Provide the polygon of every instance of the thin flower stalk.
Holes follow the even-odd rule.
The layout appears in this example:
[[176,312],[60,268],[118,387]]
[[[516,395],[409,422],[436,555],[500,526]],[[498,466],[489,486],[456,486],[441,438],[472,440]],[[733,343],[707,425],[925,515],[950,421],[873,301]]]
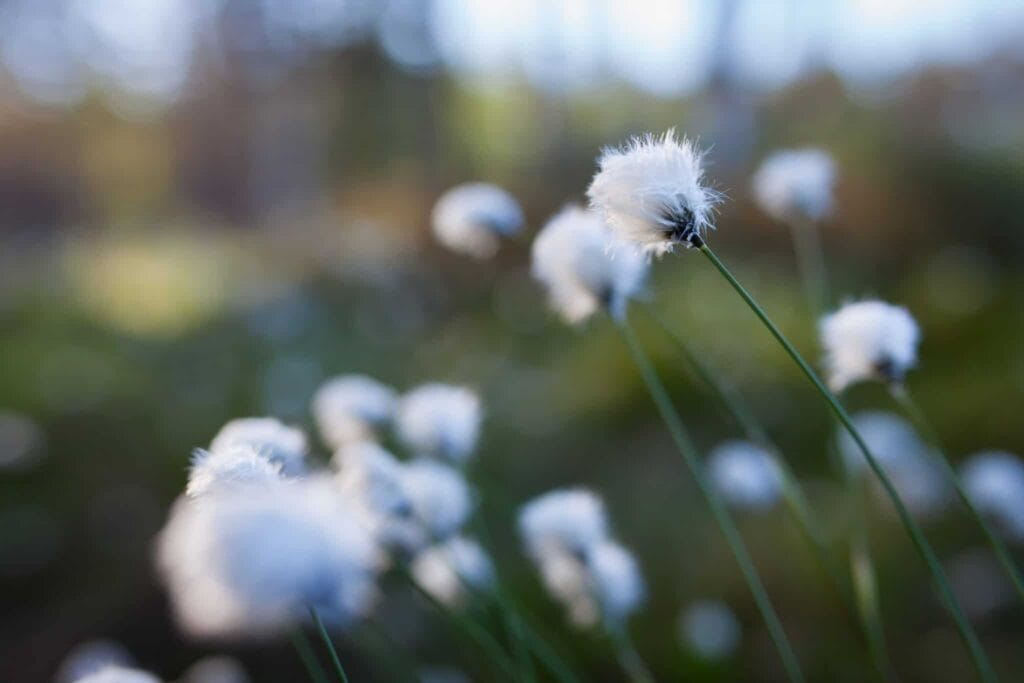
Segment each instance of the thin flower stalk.
[[998,680],[973,628],[957,603],[936,555],[917,523],[913,519],[890,479],[879,464],[855,426],[845,409],[794,347],[775,325],[749,292],[743,287],[731,272],[699,236],[695,236],[692,241],[693,246],[699,249],[742,298],[823,397],[863,454],[868,465],[878,478],[893,504],[917,551],[924,561],[939,591],[941,600],[950,613],[959,634],[968,650],[972,662],[982,680],[988,682]]
[[349,683],[349,680],[343,667],[335,647],[325,626],[316,608],[312,605],[308,605],[308,611],[317,629],[322,641],[330,656],[335,673],[341,683]]
[[302,629],[297,626],[291,630],[290,635],[293,645],[310,679],[314,683],[327,683],[327,676],[320,663],[317,659],[314,653],[310,642]]
[[811,315],[816,319],[826,310],[830,298],[825,260],[818,225],[808,219],[794,219],[789,223],[800,279]]
[[728,544],[738,564],[751,592],[781,659],[789,680],[795,683],[804,680],[798,661],[741,536],[724,503],[706,476],[696,448],[655,371],[639,343],[625,315],[617,325],[646,386],[680,454],[695,480]]

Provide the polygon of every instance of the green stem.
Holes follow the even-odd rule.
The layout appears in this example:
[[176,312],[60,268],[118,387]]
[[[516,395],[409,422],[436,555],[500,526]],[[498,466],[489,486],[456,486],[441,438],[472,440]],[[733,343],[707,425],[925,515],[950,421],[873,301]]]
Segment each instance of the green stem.
[[616,656],[624,672],[631,683],[654,683],[655,679],[646,663],[635,648],[627,626],[610,626],[607,630],[616,650]]
[[863,454],[869,466],[882,484],[893,504],[916,549],[924,561],[939,591],[941,599],[948,610],[978,672],[982,681],[993,681],[997,679],[974,631],[959,607],[933,549],[910,514],[892,483],[853,424],[851,418],[835,396],[830,392],[795,348],[775,325],[760,306],[707,245],[698,238],[695,244],[743,299],[823,397]]
[[905,385],[890,385],[890,392],[895,401],[900,405],[919,431],[931,445],[936,454],[937,459],[941,462],[946,475],[963,504],[969,511],[983,532],[1003,568],[1011,580],[1019,598],[1024,602],[1024,578],[1004,543],[993,530],[989,522],[973,503],[964,488],[959,475],[948,458],[939,438],[926,416],[904,386]]
[[691,439],[654,369],[638,341],[628,319],[624,317],[617,325],[653,400],[679,452],[701,491],[741,570],[779,654],[789,679],[794,682],[804,680],[796,657],[742,539],[724,503],[706,476],[696,448]]
[[811,314],[816,320],[824,311],[829,298],[825,261],[818,226],[810,220],[795,220],[789,225],[791,233],[802,285]]
[[309,640],[299,626],[296,626],[291,629],[290,634],[291,640],[311,680],[315,683],[327,683],[327,676],[319,662],[316,658]]
[[310,615],[329,654],[336,674],[341,683],[349,683],[349,680],[345,672],[333,643],[322,620],[314,606],[308,603],[307,607]]

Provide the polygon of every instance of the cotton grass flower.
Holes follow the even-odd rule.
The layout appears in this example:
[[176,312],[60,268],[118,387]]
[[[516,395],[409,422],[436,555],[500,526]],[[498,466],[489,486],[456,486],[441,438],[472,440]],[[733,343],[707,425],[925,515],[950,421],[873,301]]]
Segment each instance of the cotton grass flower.
[[608,524],[604,504],[596,494],[586,489],[576,488],[551,491],[536,498],[522,507],[518,519],[519,532],[529,554],[536,559],[553,550],[562,550],[571,554],[580,554],[608,536]]
[[764,449],[750,442],[734,440],[725,442],[716,447],[708,457],[707,469],[710,479],[728,503],[738,507],[759,510],[767,509],[774,505],[780,497],[782,481],[778,467],[772,455]]
[[587,567],[594,594],[605,620],[612,624],[620,624],[638,608],[644,597],[644,584],[636,560],[630,552],[620,545],[611,541],[604,541],[592,547],[587,553]]
[[391,388],[370,377],[363,375],[342,375],[329,380],[318,389],[312,401],[312,411],[315,422],[323,440],[333,451],[350,443],[372,438],[379,427],[391,419],[397,399],[396,392]]
[[132,656],[124,646],[116,641],[102,639],[85,642],[75,646],[64,658],[54,679],[55,683],[74,683],[87,676],[109,667],[129,667],[133,662]]
[[833,203],[833,189],[836,173],[835,163],[826,151],[815,148],[780,150],[768,156],[754,175],[753,184],[754,195],[761,209],[780,222],[790,222],[801,219],[817,221],[829,214]]
[[616,240],[600,215],[593,211],[570,205],[559,211],[539,232],[532,245],[532,275],[547,288],[552,306],[570,323],[581,322],[603,307],[615,318],[622,318],[626,305],[641,289],[648,270],[648,261],[641,254]]
[[431,539],[444,540],[459,531],[473,511],[474,501],[469,485],[459,471],[451,467],[429,459],[420,458],[405,465],[404,482],[414,518],[422,525]]
[[600,212],[616,236],[646,253],[660,255],[673,250],[676,245],[693,246],[711,226],[711,212],[718,199],[718,194],[703,184],[702,155],[686,138],[677,139],[673,129],[658,137],[649,134],[633,138],[623,148],[606,148],[598,160],[599,169],[587,191],[591,207]]
[[464,464],[474,452],[479,435],[483,412],[480,400],[476,393],[465,387],[436,383],[428,383],[415,388],[403,395],[398,405],[396,415],[396,427],[399,438],[412,451],[419,455],[426,455],[446,459],[457,464]]
[[239,443],[213,451],[196,449],[193,453],[186,491],[188,497],[195,498],[220,491],[259,486],[264,487],[277,485],[283,481],[280,462],[272,462],[255,448],[244,443]]
[[450,189],[438,200],[433,209],[431,220],[434,234],[440,243],[453,251],[480,259],[492,257],[499,248],[500,238],[512,235],[520,231],[524,222],[522,211],[515,199],[501,188],[485,183],[466,183]]
[[740,643],[741,635],[741,626],[733,611],[723,602],[715,600],[699,600],[690,604],[680,616],[679,631],[681,639],[688,648],[703,659],[714,661],[722,660],[732,655]]
[[1024,461],[1011,453],[1000,451],[983,451],[969,457],[960,468],[963,485],[969,499],[983,513],[992,517],[1008,537],[1019,542],[1024,541]]
[[203,657],[189,667],[182,677],[181,683],[250,683],[250,678],[245,669],[238,660],[232,657],[221,655]]
[[307,452],[307,442],[305,434],[299,429],[287,426],[275,418],[269,417],[248,417],[231,420],[223,426],[210,444],[209,451],[216,452],[231,450],[239,446],[250,446],[273,463],[280,463],[282,472],[291,476],[305,471],[305,456]]
[[906,309],[876,300],[865,300],[846,304],[836,311],[823,317],[819,324],[819,334],[825,353],[825,363],[830,387],[835,391],[841,391],[854,382],[876,379],[896,384],[901,383],[907,371],[916,364],[920,333],[917,324]]
[[75,683],[160,683],[160,679],[151,673],[142,670],[113,665],[105,667],[95,672],[78,679]]
[[473,591],[486,591],[492,586],[494,579],[494,568],[491,560],[481,546],[471,539],[456,535],[443,543],[431,546],[420,553],[413,559],[410,568],[414,580],[426,591],[443,604],[453,607],[459,607],[466,599],[467,588]]

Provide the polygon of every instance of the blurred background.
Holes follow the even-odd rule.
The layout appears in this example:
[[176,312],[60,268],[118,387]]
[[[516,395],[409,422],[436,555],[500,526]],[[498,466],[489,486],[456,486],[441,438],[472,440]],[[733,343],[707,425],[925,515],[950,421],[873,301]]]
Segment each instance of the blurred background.
[[[474,179],[498,183],[521,200],[531,233],[567,201],[581,201],[600,148],[637,133],[675,127],[708,147],[709,178],[726,196],[712,242],[806,354],[819,355],[785,229],[758,211],[750,197],[750,175],[764,155],[779,147],[817,145],[838,162],[837,212],[822,228],[836,298],[875,295],[909,306],[923,327],[922,360],[908,381],[956,459],[986,447],[1024,453],[1024,4],[1017,0],[521,0],[3,0],[0,4],[0,668],[0,681],[48,681],[75,644],[101,637],[121,642],[140,665],[172,681],[203,654],[226,652],[241,659],[253,681],[299,680],[302,669],[287,644],[213,644],[188,641],[175,630],[150,563],[152,539],[183,485],[189,453],[232,417],[266,414],[309,427],[308,400],[325,377],[344,372],[367,372],[402,389],[430,379],[471,384],[489,410],[477,470],[514,503],[554,487],[581,482],[604,494],[621,541],[635,550],[650,588],[647,606],[635,621],[638,647],[664,680],[780,680],[781,670],[747,591],[606,319],[573,331],[555,319],[528,274],[529,239],[507,242],[495,262],[483,264],[441,250],[428,233],[431,204],[449,186]],[[754,319],[702,260],[683,254],[655,264],[650,301],[740,385],[807,484],[825,525],[839,527],[836,482],[825,453],[833,434],[825,409]],[[741,517],[742,526],[792,638],[814,681],[864,681],[863,651],[782,511]],[[911,548],[888,510],[873,510],[871,534],[889,643],[905,681],[970,681],[970,665]],[[956,510],[926,525],[1004,680],[1024,680],[1024,610],[1005,599],[1006,587],[969,520]],[[737,433],[682,371],[670,345],[640,316],[642,334],[703,449]],[[700,599],[723,599],[735,612],[744,634],[734,654],[714,663],[697,656],[678,634],[682,607]],[[491,522],[499,565],[518,594],[551,625],[562,620],[519,552],[508,507],[493,505]],[[463,647],[435,634],[427,613],[404,625],[399,637],[423,662],[475,670]],[[561,637],[591,681],[619,680],[599,637],[564,630]],[[372,655],[349,639],[340,644],[352,680],[380,680]],[[893,410],[882,388],[866,386],[850,393],[853,407]]]

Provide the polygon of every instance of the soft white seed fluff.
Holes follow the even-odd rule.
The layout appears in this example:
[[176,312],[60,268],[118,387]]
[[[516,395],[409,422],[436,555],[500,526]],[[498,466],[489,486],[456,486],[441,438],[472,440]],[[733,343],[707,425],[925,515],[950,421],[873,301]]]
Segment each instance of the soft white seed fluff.
[[753,177],[754,196],[762,210],[777,220],[785,222],[803,218],[817,221],[831,213],[833,201],[833,190],[836,174],[835,162],[825,150],[813,148],[778,150],[765,159]]
[[168,522],[157,539],[156,566],[169,592],[173,612],[181,628],[192,637],[263,637],[275,635],[305,617],[307,603],[316,607],[325,620],[341,624],[365,614],[372,606],[376,594],[377,550],[369,533],[362,528],[340,497],[330,477],[314,476],[272,488],[220,493],[195,500],[181,499],[173,506]]
[[711,212],[718,199],[718,194],[703,185],[702,155],[687,138],[677,139],[673,129],[658,137],[649,134],[633,138],[622,148],[605,148],[598,161],[599,168],[587,191],[591,207],[600,212],[616,236],[646,253],[660,255],[673,250],[676,245],[691,246],[690,237],[701,237],[711,225]]
[[916,364],[920,331],[907,309],[876,300],[865,300],[845,304],[836,311],[823,317],[819,324],[820,339],[825,353],[825,365],[830,387],[836,391],[841,391],[849,385],[863,380],[876,379],[897,383],[902,381],[907,371]]
[[644,597],[644,584],[636,560],[630,552],[615,542],[606,540],[595,545],[587,552],[587,568],[591,587],[604,619],[608,624],[619,624],[638,608]]
[[534,558],[544,586],[554,599],[563,605],[566,610],[569,621],[577,627],[588,628],[598,624],[601,617],[601,608],[593,589],[585,556],[558,549],[553,549],[542,555]]
[[419,553],[413,560],[410,567],[413,578],[421,587],[442,603],[453,607],[461,605],[467,597],[467,593],[488,590],[493,583],[494,569],[491,560],[481,546],[474,540],[456,535],[443,543],[431,546]]
[[372,438],[376,429],[390,420],[393,414],[397,396],[393,389],[368,376],[362,375],[342,375],[329,380],[318,389],[313,399],[311,409],[318,430],[325,444],[333,450],[340,448],[349,443]]
[[687,647],[701,657],[710,660],[722,660],[732,655],[739,644],[741,636],[741,625],[733,612],[725,603],[715,600],[699,600],[690,604],[679,617],[679,636]]
[[777,502],[781,491],[781,480],[778,466],[771,453],[751,442],[732,440],[718,445],[708,456],[707,470],[712,483],[729,503],[738,507],[758,510],[769,508]]
[[194,498],[225,490],[273,486],[282,483],[281,462],[272,462],[250,445],[239,443],[228,447],[223,447],[215,452],[197,449],[193,452],[186,490],[186,496]]
[[547,288],[551,304],[567,322],[576,323],[583,321],[603,307],[615,318],[622,318],[628,301],[642,288],[648,269],[648,261],[641,253],[624,245],[614,237],[602,218],[594,211],[570,205],[551,218],[538,234],[532,245],[532,275]]
[[524,222],[522,211],[515,199],[503,189],[487,183],[466,183],[452,188],[440,197],[433,209],[431,218],[434,235],[440,243],[453,251],[481,259],[491,257],[498,251],[501,237],[512,235],[520,231]]
[[85,642],[75,646],[64,658],[54,678],[54,683],[73,683],[87,676],[112,666],[129,667],[133,662],[133,658],[127,649],[121,644],[115,641],[102,639]]
[[396,425],[398,436],[410,450],[420,455],[428,455],[445,459],[458,464],[464,463],[472,456],[478,440],[483,414],[481,403],[476,393],[465,387],[436,383],[429,383],[414,388],[400,398],[396,415]]
[[250,678],[241,663],[232,657],[220,655],[218,656],[207,656],[194,663],[183,675],[180,683],[250,683]]
[[[853,423],[883,470],[888,475],[902,500],[913,514],[925,517],[934,515],[944,510],[951,501],[951,491],[938,459],[939,455],[934,453],[922,441],[909,423],[896,415],[877,411],[866,411],[853,416]],[[875,480],[860,449],[846,431],[841,429],[838,433],[838,445],[844,460],[853,471]],[[880,498],[887,498],[878,484],[874,489]]]
[[459,471],[434,460],[419,458],[405,465],[405,489],[409,498],[414,518],[423,526],[430,538],[440,540],[445,539],[459,531],[473,510],[474,504],[473,495],[467,482]]
[[608,536],[608,525],[604,504],[597,495],[587,489],[576,488],[551,491],[532,500],[521,508],[518,519],[519,533],[528,552],[535,560],[550,552],[561,550],[574,554],[582,554]]
[[151,673],[142,670],[113,665],[101,669],[78,679],[75,683],[160,683],[160,679]]
[[249,417],[232,420],[225,424],[211,442],[209,450],[215,452],[230,450],[240,445],[252,447],[272,462],[280,463],[282,473],[289,475],[301,474],[305,469],[305,456],[307,452],[307,440],[305,434],[299,429],[287,426],[275,418],[269,417]]
[[969,457],[961,467],[961,475],[964,488],[968,496],[977,508],[995,519],[1004,533],[1015,541],[1024,541],[1024,461],[1011,453],[1000,451],[983,451]]

